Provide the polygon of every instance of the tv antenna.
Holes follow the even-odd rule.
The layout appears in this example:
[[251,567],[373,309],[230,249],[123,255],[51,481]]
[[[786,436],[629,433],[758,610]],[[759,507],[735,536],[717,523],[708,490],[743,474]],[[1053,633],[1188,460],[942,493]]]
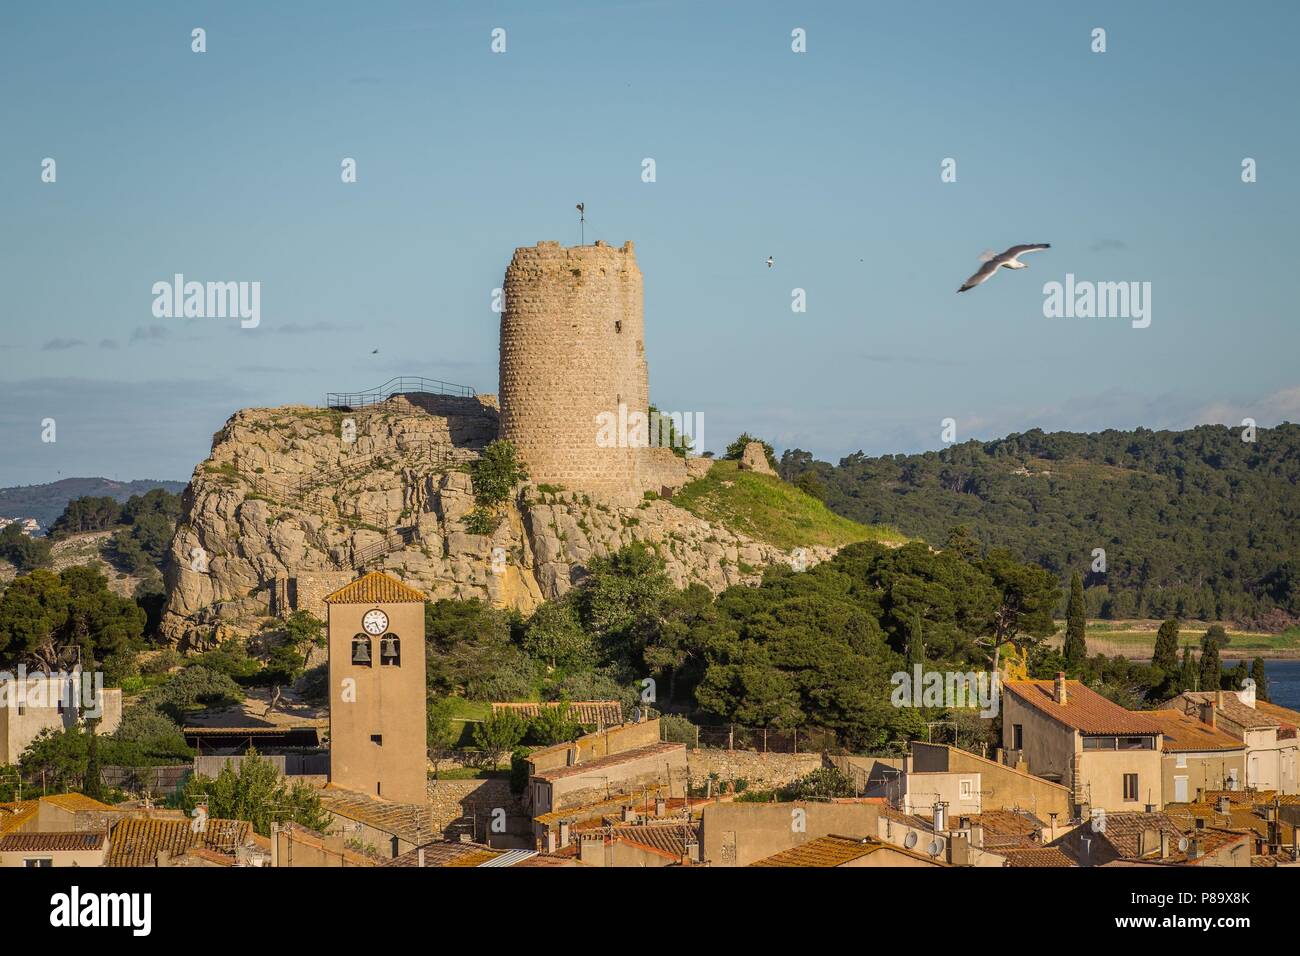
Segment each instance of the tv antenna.
[[585,203],[580,202],[575,205],[580,214],[580,245],[585,245]]

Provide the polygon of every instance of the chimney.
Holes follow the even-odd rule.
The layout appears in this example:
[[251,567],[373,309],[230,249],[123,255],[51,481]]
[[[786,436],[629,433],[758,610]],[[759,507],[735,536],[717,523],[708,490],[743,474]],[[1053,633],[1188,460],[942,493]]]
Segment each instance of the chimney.
[[1054,700],[1061,705],[1066,705],[1068,701],[1065,676],[1064,672],[1058,672],[1055,680],[1054,693]]
[[161,867],[166,867],[170,866],[171,854],[167,849],[159,849],[156,854],[156,866]]
[[1217,725],[1216,708],[1214,704],[1208,702],[1200,705],[1201,720],[1212,729],[1216,729]]
[[655,804],[655,808],[654,812],[656,817],[663,817],[666,813],[666,800],[662,796],[656,797]]
[[421,868],[425,868],[425,852],[424,847],[420,846],[417,851],[417,867]]
[[933,807],[933,827],[936,834],[943,832],[946,828],[946,810],[947,804],[942,801],[936,801]]
[[623,822],[632,822],[634,815],[634,810],[632,806],[628,805],[623,805],[621,812],[621,818]]
[[1190,842],[1187,853],[1189,860],[1194,860],[1200,858],[1201,854],[1201,844],[1199,838],[1193,838]]
[[1224,693],[1221,689],[1215,691],[1215,695],[1214,700],[1216,708],[1222,709],[1224,705]]
[[1169,834],[1167,830],[1161,829],[1159,845],[1161,859],[1168,859],[1170,851],[1170,845]]
[[556,830],[548,828],[546,835],[546,852],[550,853],[554,853],[557,848]]
[[570,822],[561,820],[559,828],[559,844],[561,848],[568,846],[570,841]]
[[1256,706],[1256,687],[1253,681],[1247,681],[1243,688],[1237,692],[1237,696],[1241,703],[1254,709]]
[[1049,843],[1055,842],[1057,835],[1057,819],[1058,812],[1051,812],[1049,815]]
[[1230,810],[1231,799],[1226,795],[1219,795],[1216,801],[1216,811],[1221,814],[1228,814]]

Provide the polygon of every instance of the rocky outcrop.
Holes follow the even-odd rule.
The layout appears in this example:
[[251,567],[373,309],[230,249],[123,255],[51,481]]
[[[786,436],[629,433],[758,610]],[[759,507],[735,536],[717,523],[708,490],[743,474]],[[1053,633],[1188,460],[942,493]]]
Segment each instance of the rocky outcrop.
[[756,473],[775,476],[776,474],[767,459],[764,447],[760,442],[752,441],[746,444],[738,464],[739,470],[751,471]]
[[[185,512],[172,545],[163,634],[188,647],[255,631],[265,618],[304,608],[322,616],[321,598],[365,569],[386,568],[433,597],[479,598],[526,612],[574,586],[592,556],[608,554],[635,540],[656,548],[676,585],[699,582],[716,591],[736,583],[756,583],[764,566],[793,559],[789,553],[711,523],[655,497],[631,505],[546,485],[522,485],[490,534],[471,534],[464,520],[475,504],[471,480],[464,468],[498,432],[495,398],[398,397],[367,411],[346,412],[303,407],[242,410],[215,436],[211,456],[196,469],[184,496]],[[811,564],[831,554],[831,548],[806,548],[801,556]],[[692,477],[708,469],[706,460],[689,462]]]

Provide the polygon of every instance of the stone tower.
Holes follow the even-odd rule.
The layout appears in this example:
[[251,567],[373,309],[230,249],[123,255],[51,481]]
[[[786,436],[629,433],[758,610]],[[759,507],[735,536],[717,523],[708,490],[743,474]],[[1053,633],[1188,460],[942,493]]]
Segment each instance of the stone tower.
[[599,416],[647,412],[649,391],[644,346],[642,277],[630,241],[618,249],[598,241],[594,245],[565,248],[555,241],[541,241],[534,247],[517,248],[506,273],[500,335],[500,437],[514,442],[534,481],[616,497],[639,496],[648,483],[642,467],[648,449],[597,441]]

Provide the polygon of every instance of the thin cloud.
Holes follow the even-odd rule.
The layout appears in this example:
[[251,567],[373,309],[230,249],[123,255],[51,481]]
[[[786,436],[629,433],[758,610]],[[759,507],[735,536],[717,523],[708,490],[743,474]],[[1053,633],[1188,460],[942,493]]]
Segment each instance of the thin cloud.
[[85,345],[84,341],[80,339],[58,337],[45,342],[41,347],[42,351],[62,351],[79,347]]
[[167,338],[171,334],[169,330],[160,325],[150,325],[135,328],[131,333],[130,340],[132,344],[140,342],[155,341],[159,341]]

